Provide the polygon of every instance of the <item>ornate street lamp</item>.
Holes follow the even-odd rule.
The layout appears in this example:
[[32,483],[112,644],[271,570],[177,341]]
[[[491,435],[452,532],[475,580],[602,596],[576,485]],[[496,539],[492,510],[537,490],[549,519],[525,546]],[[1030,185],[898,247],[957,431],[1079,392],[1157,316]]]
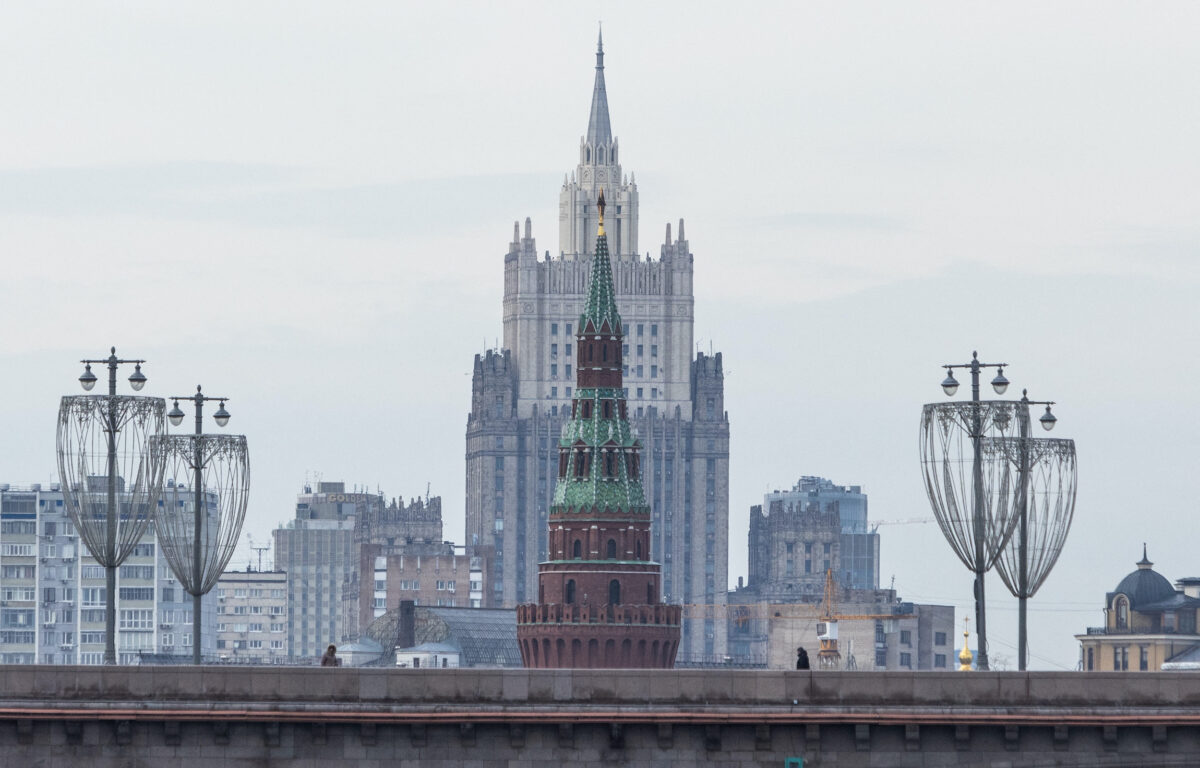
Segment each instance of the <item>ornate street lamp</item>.
[[195,407],[195,429],[192,435],[166,435],[160,440],[168,482],[156,520],[159,544],[172,570],[187,593],[193,595],[193,664],[201,664],[202,599],[216,584],[233,554],[241,531],[248,499],[249,473],[247,441],[243,435],[203,434],[203,404],[215,400],[220,404],[212,418],[223,428],[231,418],[224,406],[228,398],[205,396],[198,385],[195,395],[177,397],[168,416],[173,426],[181,425],[185,415],[179,406],[179,400],[191,400]]
[[107,395],[63,396],[60,405],[57,430],[57,460],[66,509],[91,556],[106,569],[104,664],[116,664],[116,569],[127,559],[151,523],[162,485],[162,458],[152,450],[153,441],[164,433],[164,399],[116,394],[117,366],[133,362],[136,371],[128,378],[133,391],[140,391],[147,380],[140,367],[146,361],[118,359],[113,347],[107,359],[84,360],[85,370],[78,380],[85,391],[91,391],[98,381],[91,364],[105,364],[109,370]]
[[1027,602],[1043,584],[1059,557],[1072,522],[1077,488],[1077,471],[1075,442],[1068,439],[1035,438],[1030,435],[1030,405],[1046,405],[1046,410],[1038,421],[1048,431],[1054,427],[1056,419],[1050,409],[1052,402],[1029,401],[1025,392],[1013,410],[1019,426],[1017,437],[1002,439],[994,446],[1016,470],[1013,492],[1016,527],[996,562],[996,568],[1006,586],[1019,602],[1018,653],[1020,670],[1025,670],[1027,662]]
[[1009,435],[1011,419],[996,418],[1004,404],[980,400],[980,376],[982,369],[993,367],[999,370],[990,383],[997,394],[1004,394],[1010,382],[1003,375],[1004,363],[980,363],[975,352],[967,364],[944,365],[948,372],[941,385],[947,396],[953,396],[960,386],[953,373],[956,368],[968,369],[971,375],[971,401],[927,405],[923,409],[920,449],[926,488],[935,516],[944,535],[958,557],[975,574],[974,589],[978,643],[977,669],[986,671],[988,667],[985,609],[985,573],[993,566],[1001,548],[1012,533],[1015,519],[1008,510],[1009,470],[1006,462],[984,461],[983,440]]

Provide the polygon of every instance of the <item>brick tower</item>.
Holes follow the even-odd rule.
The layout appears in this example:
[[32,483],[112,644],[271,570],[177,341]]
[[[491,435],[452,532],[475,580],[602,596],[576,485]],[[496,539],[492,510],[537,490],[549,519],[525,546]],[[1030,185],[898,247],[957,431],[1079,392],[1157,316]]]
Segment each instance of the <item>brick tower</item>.
[[672,668],[680,638],[681,606],[661,603],[660,564],[650,561],[650,509],[645,500],[639,469],[641,444],[629,426],[622,377],[623,326],[617,308],[604,221],[603,190],[598,199],[599,227],[583,313],[579,316],[576,337],[576,381],[570,420],[565,424],[558,445],[558,477],[548,521],[549,560],[539,564],[539,603],[517,606],[518,638],[525,667],[535,668]]

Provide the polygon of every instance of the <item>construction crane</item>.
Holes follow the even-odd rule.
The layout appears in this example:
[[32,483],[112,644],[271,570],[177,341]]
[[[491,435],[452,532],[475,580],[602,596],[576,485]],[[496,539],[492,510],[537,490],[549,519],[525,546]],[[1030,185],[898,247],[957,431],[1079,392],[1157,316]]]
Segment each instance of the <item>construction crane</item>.
[[[758,603],[718,605],[714,604],[686,604],[682,605],[684,618],[695,619],[730,620],[740,624],[753,620],[792,619],[816,620],[818,643],[818,665],[825,669],[835,669],[841,666],[841,655],[838,643],[838,621],[867,621],[890,620],[897,618],[894,613],[879,613],[857,614],[840,613],[838,607],[838,587],[832,570],[827,568],[822,603],[790,603],[784,604]],[[856,669],[857,663],[848,660]]]

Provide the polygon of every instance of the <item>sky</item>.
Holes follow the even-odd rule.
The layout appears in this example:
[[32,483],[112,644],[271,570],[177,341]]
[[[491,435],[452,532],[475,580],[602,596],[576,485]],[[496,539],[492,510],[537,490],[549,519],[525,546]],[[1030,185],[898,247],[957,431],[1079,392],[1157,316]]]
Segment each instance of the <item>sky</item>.
[[[576,160],[590,105],[597,21],[604,21],[608,101],[625,168],[639,181],[642,250],[656,251],[665,224],[685,217],[694,255],[697,346],[723,352],[730,423],[730,582],[745,574],[748,507],[807,474],[864,487],[882,536],[881,580],[907,600],[955,605],[960,617],[970,612],[971,576],[930,520],[917,457],[921,404],[942,400],[943,363],[1005,362],[1014,393],[1056,402],[1057,436],[1077,440],[1079,487],[1074,524],[1058,564],[1030,606],[1031,668],[1075,669],[1080,651],[1074,635],[1102,623],[1104,597],[1147,551],[1168,580],[1197,575],[1195,490],[1200,260],[1200,7],[1194,3],[752,3],[604,3],[603,8],[561,3],[9,3],[0,6],[0,328],[0,481],[21,485],[55,480],[54,421],[59,397],[78,392],[79,359],[118,354],[146,359],[147,395],[227,394],[231,431],[248,435],[253,488],[237,568],[288,518],[305,481],[335,480],[395,497],[442,496],[447,539],[463,540],[465,430],[473,357],[501,337],[502,261],[514,221],[530,215],[540,250],[557,250],[557,191]],[[993,573],[988,581],[991,660],[1016,666],[1016,605]]]

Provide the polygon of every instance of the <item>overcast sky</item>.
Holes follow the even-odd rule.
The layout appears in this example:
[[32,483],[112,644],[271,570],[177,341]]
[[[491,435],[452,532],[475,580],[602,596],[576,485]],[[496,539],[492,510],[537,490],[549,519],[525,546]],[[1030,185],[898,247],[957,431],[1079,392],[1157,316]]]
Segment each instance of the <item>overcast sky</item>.
[[[697,344],[725,353],[726,403],[731,422],[730,581],[745,573],[748,507],[809,473],[865,488],[873,520],[930,518],[916,455],[921,403],[940,400],[941,363],[1004,361],[1015,392],[1059,401],[1057,436],[1077,439],[1080,477],[1076,520],[1059,565],[1031,606],[1033,667],[1075,668],[1079,633],[1101,622],[1104,597],[1141,556],[1141,543],[1168,579],[1200,574],[1195,548],[1200,254],[1200,4],[1174,3],[679,4],[575,4],[9,3],[0,5],[0,253],[4,262],[0,315],[0,481],[22,484],[55,480],[54,421],[59,396],[78,392],[79,358],[119,354],[147,358],[148,394],[167,396],[204,388],[229,397],[230,428],[250,439],[253,486],[246,528],[258,543],[291,516],[305,480],[342,480],[395,496],[442,495],[448,539],[463,540],[464,436],[473,356],[501,336],[502,259],[514,220],[531,216],[539,250],[557,250],[557,193],[587,125],[597,18],[604,18],[608,98],[626,172],[636,173],[641,199],[641,250],[657,253],[665,223],[684,217],[695,258]],[[881,579],[910,600],[970,606],[971,578],[932,523],[883,524]],[[991,575],[991,655],[1015,660],[1015,603]]]

